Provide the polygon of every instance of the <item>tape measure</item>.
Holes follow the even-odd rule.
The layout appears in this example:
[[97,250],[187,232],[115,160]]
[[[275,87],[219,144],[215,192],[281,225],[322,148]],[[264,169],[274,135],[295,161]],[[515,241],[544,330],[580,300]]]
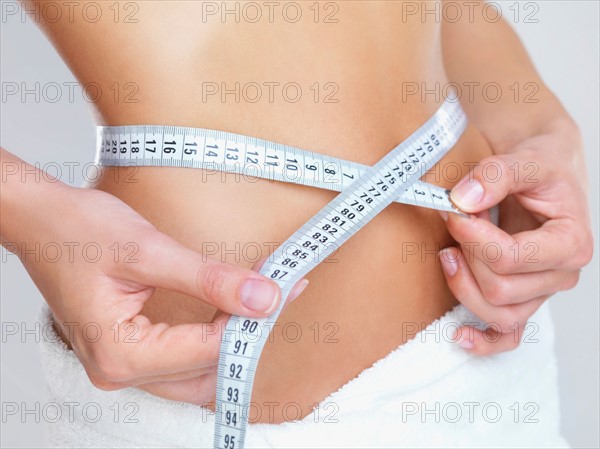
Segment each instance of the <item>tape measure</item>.
[[[220,131],[185,127],[147,125],[142,126],[98,127],[98,144],[96,162],[105,166],[161,166],[199,168],[211,172],[218,171],[277,181],[287,182],[341,192],[363,176],[368,166],[349,161],[247,136]],[[408,186],[395,200],[400,203],[453,212],[459,212],[449,200],[448,190],[418,180]]]
[[261,352],[293,286],[393,201],[459,213],[449,200],[448,191],[418,180],[457,142],[468,124],[465,115],[457,100],[447,100],[426,123],[372,167],[258,139],[221,131],[169,126],[98,127],[97,164],[108,166],[154,166],[189,167],[229,172],[341,191],[337,196],[276,249],[260,270],[261,274],[275,281],[281,287],[282,299],[279,308],[268,317],[259,319],[239,316],[231,316],[223,335],[218,364],[214,447],[221,449],[239,449],[244,447],[253,382]]

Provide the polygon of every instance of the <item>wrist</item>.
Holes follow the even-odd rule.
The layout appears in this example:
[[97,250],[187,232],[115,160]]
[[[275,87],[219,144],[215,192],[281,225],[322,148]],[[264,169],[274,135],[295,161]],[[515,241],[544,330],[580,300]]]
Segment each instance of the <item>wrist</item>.
[[40,230],[52,220],[56,206],[60,199],[71,188],[48,174],[27,163],[3,149],[0,149],[1,182],[0,195],[0,242],[10,251],[18,250],[21,245],[35,240],[40,235]]
[[577,144],[577,146],[582,146],[582,138],[580,130],[578,126],[572,118],[565,112],[563,115],[557,115],[554,119],[547,122],[542,129],[542,134],[552,134],[559,135],[570,141]]
[[476,123],[489,141],[497,154],[509,153],[514,147],[531,138],[546,134],[559,134],[579,139],[579,132],[578,127],[557,99],[548,89],[541,93],[538,102],[530,104],[507,104],[499,105],[493,113],[484,115],[486,123]]

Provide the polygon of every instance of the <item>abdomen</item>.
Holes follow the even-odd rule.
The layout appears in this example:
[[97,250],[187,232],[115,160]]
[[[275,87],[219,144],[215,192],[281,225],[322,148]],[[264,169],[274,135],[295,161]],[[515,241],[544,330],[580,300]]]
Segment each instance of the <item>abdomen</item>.
[[[109,125],[156,124],[205,127],[249,135],[372,165],[425,121],[440,106],[432,95],[424,103],[420,95],[406,96],[406,85],[445,86],[446,80],[442,64],[436,24],[401,24],[400,7],[393,2],[340,4],[338,23],[258,24],[212,23],[197,25],[197,6],[189,2],[178,3],[163,14],[159,2],[141,5],[139,25],[105,24],[94,29],[85,23],[47,29],[81,83],[135,83],[137,90],[133,104],[102,99],[97,106],[102,123]],[[457,303],[448,290],[435,253],[452,242],[437,212],[392,204],[308,276],[311,285],[284,311],[262,356],[254,387],[253,402],[298,403],[306,416],[312,406],[409,338],[403,323],[428,324]],[[336,194],[301,186],[216,175],[204,176],[198,169],[140,168],[136,184],[116,182],[111,169],[92,187],[108,191],[127,202],[161,230],[191,248],[228,263],[249,266],[271,252]],[[210,321],[215,311],[193,298],[158,290],[143,310],[152,321],[173,323]],[[468,165],[491,153],[483,137],[471,127],[442,163],[453,169],[440,171],[428,181],[449,187],[466,174]],[[167,394],[171,398],[188,402],[190,395]],[[187,34],[165,32],[171,27],[189,30]],[[279,407],[274,421],[284,420]],[[262,89],[260,100],[256,100],[256,86]],[[195,403],[212,399],[195,397]]]

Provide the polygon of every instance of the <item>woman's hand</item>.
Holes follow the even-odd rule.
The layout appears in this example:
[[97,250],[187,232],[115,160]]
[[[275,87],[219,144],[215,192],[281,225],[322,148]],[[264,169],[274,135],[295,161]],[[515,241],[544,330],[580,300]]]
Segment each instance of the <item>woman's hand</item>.
[[[266,316],[276,308],[282,298],[278,285],[254,271],[208,259],[200,254],[188,249],[158,230],[130,207],[112,195],[98,190],[73,188],[58,182],[48,182],[37,185],[32,176],[28,183],[19,181],[20,176],[9,176],[26,164],[3,150],[2,154],[4,201],[8,214],[2,217],[3,246],[18,254],[27,270],[48,303],[62,334],[67,338],[94,385],[103,389],[117,389],[129,386],[145,386],[149,390],[160,381],[161,389],[171,381],[191,380],[216,371],[221,336],[230,313],[255,317]],[[212,323],[185,324],[172,326],[162,323],[152,323],[141,313],[143,305],[152,295],[156,287],[174,291],[205,301],[219,309]],[[214,382],[208,382],[203,388],[206,400],[214,395]],[[299,294],[306,281],[300,281],[290,299]]]
[[[587,197],[587,179],[580,136],[574,125],[562,122],[553,126],[545,133],[523,141],[507,153],[486,158],[465,178],[452,189],[451,200],[463,210],[474,215],[468,218],[453,214],[442,214],[447,221],[448,230],[459,244],[458,248],[446,248],[439,254],[448,284],[456,298],[480,318],[490,324],[484,332],[467,326],[458,330],[456,338],[460,345],[476,354],[483,355],[514,349],[519,345],[523,330],[529,318],[547,298],[556,292],[573,288],[578,282],[580,269],[592,260],[593,245]],[[489,209],[500,203],[500,216],[499,227],[491,223]]]

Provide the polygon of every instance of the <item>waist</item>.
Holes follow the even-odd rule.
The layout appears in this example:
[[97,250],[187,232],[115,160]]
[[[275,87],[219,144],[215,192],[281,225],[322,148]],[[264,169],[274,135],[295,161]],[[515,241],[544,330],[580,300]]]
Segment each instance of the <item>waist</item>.
[[[394,203],[309,275],[310,285],[299,299],[286,308],[264,351],[254,387],[254,398],[259,402],[297,402],[306,410],[407,339],[406,326],[397,326],[397,322],[428,324],[456,304],[448,289],[437,260],[437,252],[452,243],[437,212]],[[194,250],[221,261],[249,267],[269,254],[308,219],[334,197],[336,193],[297,185],[246,178],[231,174],[218,173],[207,176],[205,171],[162,167],[140,167],[133,173],[131,168],[104,168],[102,177],[93,187],[108,191],[131,205],[159,229]],[[490,153],[483,137],[474,128],[469,128],[455,147],[424,180],[448,188],[466,174],[468,166]],[[211,320],[215,310],[196,299],[158,289],[142,312],[153,321],[173,324]],[[370,165],[398,142],[393,142],[382,149],[383,144],[357,149],[359,157],[344,156]],[[285,383],[272,382],[277,376],[287,378]],[[282,142],[299,146],[293,137]],[[340,131],[333,129],[324,139],[329,139]]]

